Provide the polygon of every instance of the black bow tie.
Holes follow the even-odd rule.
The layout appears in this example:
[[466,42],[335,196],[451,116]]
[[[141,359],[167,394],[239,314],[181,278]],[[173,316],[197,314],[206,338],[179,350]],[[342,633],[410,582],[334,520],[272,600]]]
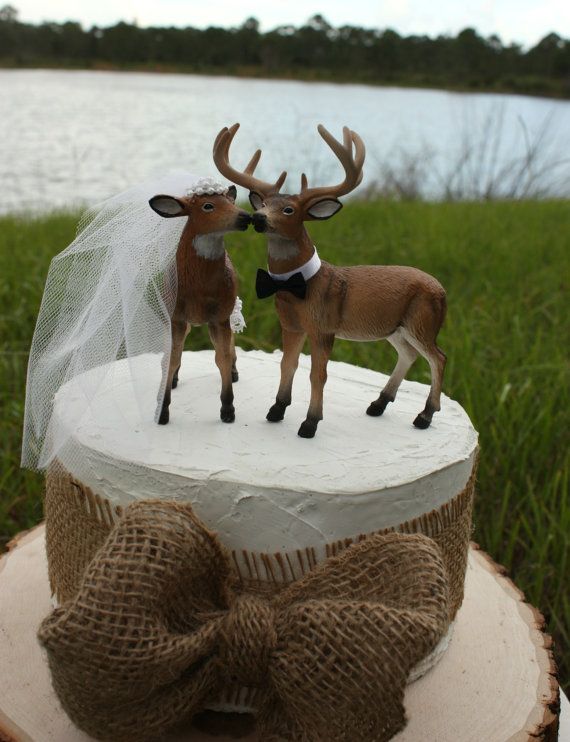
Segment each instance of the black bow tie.
[[279,280],[275,279],[266,271],[262,269],[258,269],[256,279],[256,292],[259,299],[266,298],[274,294],[278,291],[288,291],[299,298],[304,299],[306,295],[306,282],[301,272],[296,273],[286,280]]

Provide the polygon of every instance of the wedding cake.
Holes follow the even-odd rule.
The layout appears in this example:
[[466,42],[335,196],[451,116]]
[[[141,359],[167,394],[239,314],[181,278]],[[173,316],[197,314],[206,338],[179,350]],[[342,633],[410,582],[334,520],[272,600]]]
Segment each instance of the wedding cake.
[[[206,181],[181,172],[116,195],[86,215],[72,244],[52,261],[29,357],[22,465],[46,470],[45,534],[48,574],[55,607],[38,631],[60,703],[75,725],[95,738],[119,740],[150,739],[205,709],[255,713],[260,734],[272,739],[347,739],[359,728],[358,738],[389,739],[405,725],[404,686],[427,672],[446,653],[464,594],[477,455],[477,435],[461,406],[445,396],[433,425],[424,430],[438,404],[440,379],[431,388],[407,381],[381,417],[365,414],[389,381],[379,372],[333,361],[328,364],[325,416],[316,439],[296,435],[308,403],[311,359],[301,356],[286,419],[267,414],[277,391],[282,354],[237,350],[221,305],[231,275],[232,296],[226,308],[234,307],[235,279],[221,236],[224,230],[242,228],[246,218],[235,205],[235,188],[197,187]],[[182,352],[185,335],[194,324],[208,324],[215,351]],[[183,254],[197,261],[203,281],[187,286]],[[417,275],[426,296],[436,299],[438,323],[443,319],[441,290]],[[316,712],[324,691],[337,713]],[[426,404],[427,416],[418,429],[417,413]],[[222,130],[213,149],[228,141]]]
[[[519,666],[505,660],[499,666],[516,680],[486,679],[489,693],[478,693],[491,659],[531,625],[500,572],[469,547],[478,450],[476,431],[460,404],[439,393],[443,365],[431,386],[403,380],[393,404],[371,405],[389,379],[380,372],[330,360],[324,417],[316,437],[296,435],[309,401],[311,359],[301,354],[288,415],[266,415],[276,396],[282,353],[238,350],[228,328],[222,345],[216,290],[200,296],[200,284],[193,285],[194,315],[184,306],[185,286],[173,268],[186,220],[169,219],[182,214],[202,225],[198,245],[207,259],[219,258],[222,279],[230,270],[221,235],[208,225],[218,197],[235,229],[235,189],[217,188],[191,174],[178,173],[116,195],[85,216],[75,241],[52,262],[30,356],[22,465],[46,470],[45,523],[13,556],[0,587],[23,607],[24,622],[10,622],[19,611],[11,610],[0,652],[17,672],[29,647],[39,673],[20,687],[40,700],[29,715],[17,690],[3,686],[10,727],[39,729],[46,740],[92,739],[137,742],[180,732],[176,739],[194,740],[200,714],[255,720],[255,736],[264,742],[336,740],[492,739],[478,727],[491,727],[493,742],[513,737],[502,728],[521,729],[520,719],[497,720],[494,701],[515,686],[529,690],[519,715],[531,730],[555,730],[556,683],[552,676],[552,658],[541,633]],[[365,150],[358,136],[345,128],[343,161],[347,175],[334,194],[358,185]],[[186,332],[192,324],[208,324],[216,351],[182,352]],[[221,131],[213,148],[216,162],[235,181],[226,153],[238,125]],[[426,317],[442,322],[445,308],[439,284],[428,281]],[[338,202],[328,197],[310,218],[323,218]],[[303,175],[301,198],[321,198],[323,189],[310,190]],[[539,696],[527,678],[540,663]],[[338,155],[342,147],[320,126],[319,132]],[[46,558],[53,609],[47,614]],[[261,152],[257,152],[245,172],[249,181]],[[296,323],[281,307],[280,322]],[[313,410],[312,433],[322,408]],[[290,205],[280,210],[288,217],[296,211]],[[281,282],[282,271],[266,279]]]
[[[274,393],[281,353],[238,352],[239,382],[236,386],[236,421],[232,426],[220,423],[217,412],[218,377],[212,351],[184,352],[179,386],[173,394],[173,412],[168,426],[157,426],[149,416],[143,417],[130,380],[134,364],[146,367],[149,396],[155,393],[159,365],[151,355],[116,362],[102,385],[97,383],[101,375],[89,372],[66,383],[56,395],[52,425],[64,430],[79,393],[92,399],[86,414],[49,468],[46,492],[46,539],[50,580],[57,601],[66,601],[75,595],[84,571],[124,508],[134,501],[157,498],[191,504],[196,514],[230,552],[234,568],[241,582],[252,589],[278,590],[307,574],[313,567],[369,534],[391,530],[429,535],[439,545],[450,583],[449,623],[461,605],[469,539],[478,436],[461,406],[445,396],[440,416],[428,431],[417,430],[410,423],[425,396],[425,385],[405,381],[394,404],[381,419],[365,416],[366,406],[386,380],[379,372],[332,361],[327,389],[327,417],[318,437],[308,442],[294,434],[305,405],[310,359],[302,355],[291,409],[282,424],[267,423],[265,413]],[[243,709],[255,706],[255,690],[228,687],[223,707]],[[417,672],[423,672],[442,653],[451,632]]]

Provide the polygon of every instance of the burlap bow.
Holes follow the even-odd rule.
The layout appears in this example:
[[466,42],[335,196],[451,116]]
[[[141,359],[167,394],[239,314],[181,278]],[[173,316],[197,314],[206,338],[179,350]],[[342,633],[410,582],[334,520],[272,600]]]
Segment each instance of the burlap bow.
[[63,706],[76,725],[95,738],[117,742],[154,740],[219,698],[230,684],[259,687],[261,699],[257,723],[259,739],[311,742],[378,742],[389,739],[405,725],[403,698],[408,673],[435,645],[448,626],[448,591],[445,572],[436,543],[421,535],[394,534],[371,536],[315,567],[309,574],[269,598],[243,590],[233,573],[228,552],[187,505],[150,501],[130,505],[84,573],[79,593],[44,619],[38,635],[47,652],[54,686]]

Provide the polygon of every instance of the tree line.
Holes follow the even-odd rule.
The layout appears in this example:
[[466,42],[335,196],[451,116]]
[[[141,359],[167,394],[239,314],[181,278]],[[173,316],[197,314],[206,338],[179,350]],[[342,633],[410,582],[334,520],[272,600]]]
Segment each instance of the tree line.
[[19,22],[16,8],[5,5],[0,11],[0,65],[7,67],[33,67],[50,66],[98,69],[139,69],[244,75],[439,87],[456,89],[508,91],[570,97],[570,41],[552,32],[527,51],[518,44],[503,44],[498,36],[483,37],[474,28],[466,28],[455,36],[441,35],[435,38],[422,35],[403,36],[390,29],[370,29],[353,26],[332,27],[322,15],[315,15],[302,27],[284,25],[262,34],[257,19],[250,18],[237,28],[210,27],[205,29],[166,27],[142,27],[124,22],[105,28],[94,26],[86,30],[77,22],[31,24]]

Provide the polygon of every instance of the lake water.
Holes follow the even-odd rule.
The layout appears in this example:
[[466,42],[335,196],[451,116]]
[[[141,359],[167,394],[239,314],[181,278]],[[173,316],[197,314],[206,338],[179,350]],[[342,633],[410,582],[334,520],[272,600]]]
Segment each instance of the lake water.
[[[296,191],[301,171],[306,170],[311,185],[337,181],[342,170],[315,130],[320,121],[337,137],[345,123],[361,134],[368,149],[363,188],[375,182],[411,189],[419,187],[424,196],[437,199],[445,195],[446,184],[463,197],[474,197],[488,189],[508,193],[515,183],[520,192],[530,171],[532,175],[532,188],[563,196],[570,194],[570,166],[564,162],[570,151],[570,102],[520,96],[452,93],[442,91],[181,75],[82,71],[0,70],[0,211],[39,210],[95,202],[148,177],[181,168],[200,174],[216,174],[210,155],[214,138],[220,127],[239,121],[242,125],[232,148],[232,162],[242,168],[258,145],[265,152],[257,173],[264,179],[274,178],[284,168],[292,175],[285,190]],[[529,149],[536,145],[537,153],[529,168],[522,165]]]

